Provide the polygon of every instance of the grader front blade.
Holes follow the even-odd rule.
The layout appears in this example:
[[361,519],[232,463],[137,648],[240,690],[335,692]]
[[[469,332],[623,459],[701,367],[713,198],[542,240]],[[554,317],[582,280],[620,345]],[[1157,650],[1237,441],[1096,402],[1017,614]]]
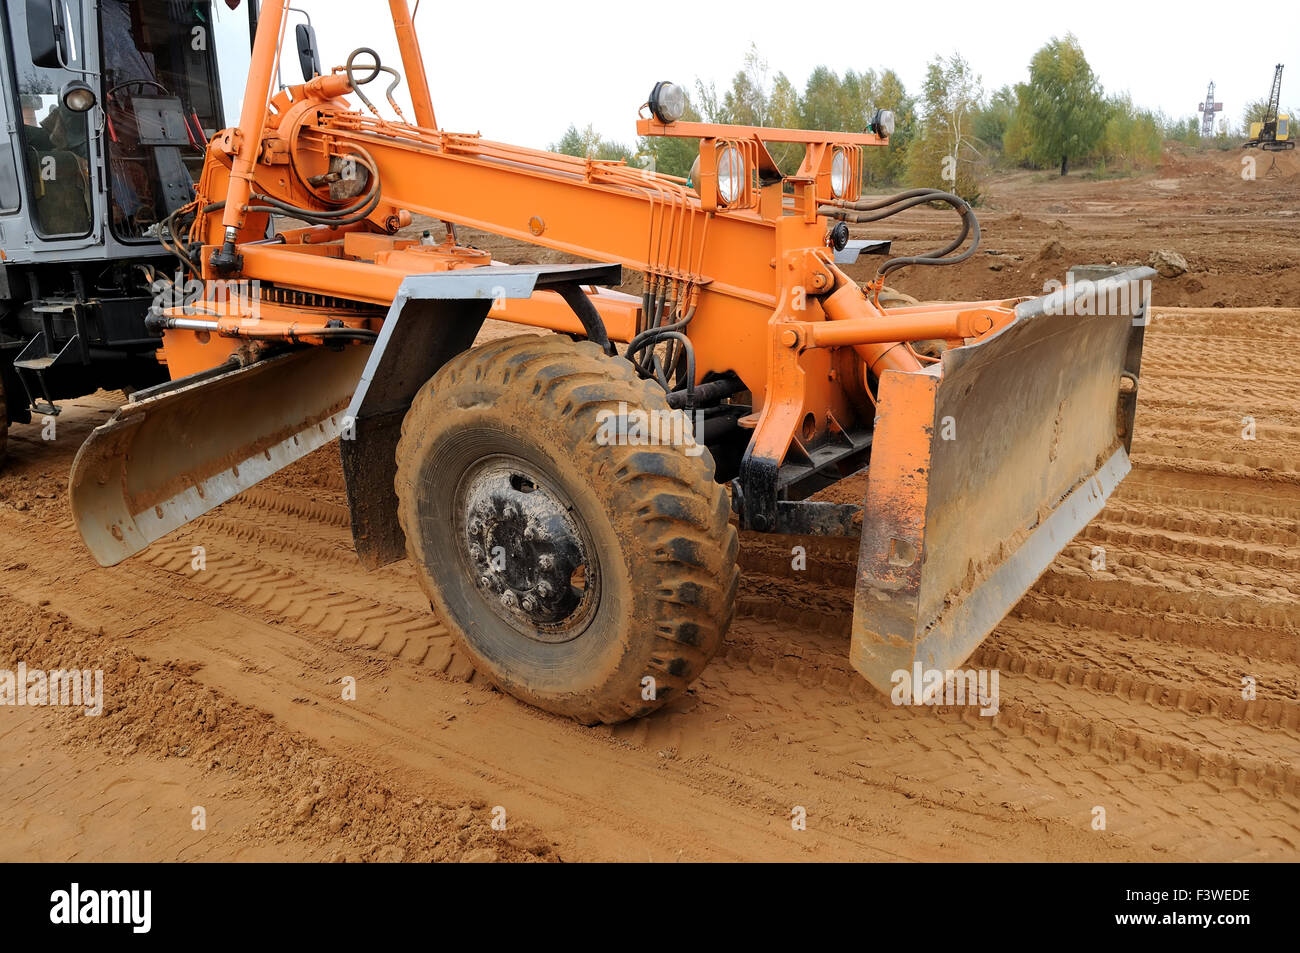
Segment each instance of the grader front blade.
[[111,567],[280,469],[339,436],[350,396],[355,391],[371,347],[350,346],[337,350],[319,346],[286,353],[218,374],[179,380],[133,400],[92,433],[76,455],[71,476],[70,497],[75,523],[99,564]]
[[875,686],[888,694],[902,672],[951,670],[962,664],[1070,541],[1101,510],[1108,496],[1127,472],[1150,269],[1135,269],[1096,283],[1081,280],[1056,293],[1019,304],[1015,321],[983,341],[947,351],[926,373],[885,372],[880,383],[879,406],[865,501],[851,647],[851,664]]

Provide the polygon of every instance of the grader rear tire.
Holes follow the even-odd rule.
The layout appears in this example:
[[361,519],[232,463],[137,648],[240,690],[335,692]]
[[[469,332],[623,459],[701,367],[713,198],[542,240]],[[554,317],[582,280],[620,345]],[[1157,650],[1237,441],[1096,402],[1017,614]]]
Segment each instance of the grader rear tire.
[[708,450],[692,457],[683,446],[612,446],[598,438],[607,413],[669,412],[662,390],[595,345],[556,335],[525,335],[484,344],[452,359],[420,390],[405,418],[397,454],[399,517],[421,585],[477,669],[504,691],[530,704],[587,723],[616,722],[648,713],[683,693],[717,650],[731,620],[738,582],[737,535]]

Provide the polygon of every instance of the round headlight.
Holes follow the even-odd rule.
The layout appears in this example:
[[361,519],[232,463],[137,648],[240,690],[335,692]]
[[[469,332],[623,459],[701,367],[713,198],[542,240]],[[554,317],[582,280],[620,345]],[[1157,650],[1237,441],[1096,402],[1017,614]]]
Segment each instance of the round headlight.
[[731,146],[719,151],[717,159],[717,171],[719,194],[725,204],[732,204],[741,197],[745,178],[745,164],[739,149]]
[[82,113],[89,111],[96,103],[96,96],[91,87],[82,80],[72,80],[64,88],[60,96],[63,106],[73,112]]
[[686,106],[686,94],[682,88],[672,82],[662,81],[655,84],[649,99],[649,105],[652,112],[659,121],[665,124],[670,124],[679,120],[685,112]]
[[831,166],[830,180],[832,192],[835,198],[843,198],[848,190],[851,174],[851,164],[847,154],[843,149],[834,151]]
[[882,138],[889,138],[893,134],[895,127],[895,116],[891,110],[877,109],[874,114],[869,128]]

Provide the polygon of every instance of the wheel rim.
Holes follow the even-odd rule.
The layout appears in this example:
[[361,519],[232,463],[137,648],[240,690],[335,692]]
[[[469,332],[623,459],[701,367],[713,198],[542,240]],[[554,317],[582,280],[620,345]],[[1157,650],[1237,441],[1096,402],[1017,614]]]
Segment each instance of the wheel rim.
[[462,567],[469,574],[483,603],[522,635],[543,643],[563,643],[578,638],[589,626],[600,598],[600,573],[596,549],[581,515],[566,494],[529,462],[513,455],[499,454],[476,461],[460,479],[453,498],[457,546]]

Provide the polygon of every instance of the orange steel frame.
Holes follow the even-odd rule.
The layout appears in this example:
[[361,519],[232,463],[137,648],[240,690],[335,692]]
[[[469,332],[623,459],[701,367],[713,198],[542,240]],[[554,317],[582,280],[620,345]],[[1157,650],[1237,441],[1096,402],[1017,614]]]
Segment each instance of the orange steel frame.
[[[819,204],[832,200],[829,169],[835,149],[848,150],[857,182],[862,149],[887,144],[877,136],[640,119],[639,133],[700,139],[702,160],[696,189],[683,180],[610,161],[579,158],[495,142],[438,128],[407,0],[389,0],[414,109],[415,124],[360,113],[343,99],[352,86],[340,70],[275,93],[273,89],[288,9],[287,0],[265,0],[239,125],[213,138],[199,187],[198,208],[224,200],[224,209],[196,216],[191,237],[203,241],[204,278],[253,280],[350,302],[388,306],[406,275],[486,264],[485,258],[449,242],[433,247],[391,238],[416,213],[634,270],[675,309],[665,323],[692,315],[687,331],[696,356],[696,383],[711,373],[735,372],[751,392],[758,417],[749,452],[780,464],[792,447],[816,442],[874,414],[870,378],[888,369],[921,373],[927,366],[905,342],[939,337],[957,345],[1011,322],[1013,302],[958,303],[883,310],[873,302],[879,280],[862,289],[835,266]],[[244,338],[282,337],[314,344],[322,312],[265,306],[257,317],[238,309],[222,312],[222,334],[168,330],[163,355],[174,378],[223,362]],[[279,243],[265,243],[267,213],[255,211],[257,193],[322,212],[353,203],[330,200],[327,187],[311,183],[342,162],[357,162],[379,180],[383,198],[364,222],[344,229],[313,227],[281,233]],[[494,308],[493,318],[571,333],[582,328],[558,296],[549,292]],[[591,292],[612,340],[627,342],[646,321],[641,299],[610,292]],[[729,206],[717,192],[716,155],[723,148],[738,148],[749,163],[744,190]],[[763,142],[805,143],[808,151],[797,175],[781,177]],[[209,260],[226,239],[235,241],[240,257],[236,270],[218,273]],[[329,316],[373,330],[382,319],[364,311],[343,309]]]

